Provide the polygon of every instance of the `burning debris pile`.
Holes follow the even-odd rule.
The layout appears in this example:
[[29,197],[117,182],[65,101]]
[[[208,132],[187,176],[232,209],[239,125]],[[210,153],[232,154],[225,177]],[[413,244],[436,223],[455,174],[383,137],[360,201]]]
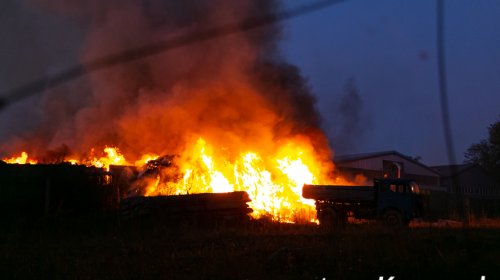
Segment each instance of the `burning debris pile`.
[[[315,101],[297,68],[284,61],[278,50],[279,26],[270,25],[255,30],[233,34],[175,49],[165,53],[90,74],[79,89],[73,84],[71,92],[54,91],[46,93],[42,100],[43,119],[34,130],[15,135],[1,147],[0,153],[6,156],[4,161],[12,163],[48,163],[67,162],[107,168],[112,165],[136,166],[141,174],[137,177],[135,194],[145,196],[243,191],[248,193],[255,216],[270,215],[277,220],[293,222],[304,211],[314,211],[313,203],[300,197],[302,184],[331,183],[331,153],[325,136],[320,127],[320,117],[314,106]],[[45,1],[50,12],[88,18],[86,39],[82,49],[82,61],[198,31],[207,26],[217,26],[272,13],[281,8],[278,1],[260,0],[230,1],[226,0],[178,1],[151,0],[110,2],[80,0],[68,3]]]
[[222,223],[227,222],[243,222],[249,219],[247,215],[253,211],[247,205],[250,200],[247,192],[239,191],[240,192],[220,193],[206,193],[186,195],[145,197],[140,196],[125,198],[120,204],[120,212],[121,220],[125,222],[142,221],[149,219],[161,220],[177,224],[190,223],[197,226],[214,222],[218,222]]

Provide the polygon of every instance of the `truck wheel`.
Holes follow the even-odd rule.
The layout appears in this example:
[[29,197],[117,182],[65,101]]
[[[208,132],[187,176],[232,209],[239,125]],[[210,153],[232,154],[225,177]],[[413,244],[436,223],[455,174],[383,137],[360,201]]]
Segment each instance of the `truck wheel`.
[[391,209],[385,211],[382,217],[382,220],[385,225],[389,227],[396,228],[403,227],[405,224],[402,215],[399,211]]
[[338,226],[338,217],[337,213],[334,209],[330,208],[327,208],[320,210],[318,217],[319,222],[321,227],[328,230],[331,230]]
[[337,216],[335,222],[337,223],[336,226],[341,228],[345,228],[347,223],[347,214],[346,212],[341,210],[337,212]]
[[330,231],[339,229],[344,228],[347,221],[347,216],[345,212],[344,211],[340,211],[336,209],[330,208],[325,208],[320,211],[318,215],[319,224],[322,228]]

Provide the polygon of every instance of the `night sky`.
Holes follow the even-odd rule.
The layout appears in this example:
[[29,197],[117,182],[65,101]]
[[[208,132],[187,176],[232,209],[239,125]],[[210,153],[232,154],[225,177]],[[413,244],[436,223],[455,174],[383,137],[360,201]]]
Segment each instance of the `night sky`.
[[[323,126],[329,136],[335,154],[345,154],[395,150],[410,156],[418,156],[428,165],[447,164],[439,101],[436,53],[436,3],[432,0],[410,1],[384,1],[354,0],[340,3],[318,12],[293,19],[284,23],[282,50],[284,56],[300,68],[309,81],[323,117]],[[488,0],[471,1],[454,0],[446,1],[445,40],[450,110],[457,160],[461,161],[468,146],[486,137],[488,125],[500,119],[500,37],[498,31],[500,24],[500,2]],[[0,35],[3,39],[0,45],[0,93],[50,73],[54,73],[78,61],[83,32],[81,23],[71,17],[53,16],[23,1],[8,0],[0,2]],[[36,105],[39,97],[31,97],[0,112],[0,141],[33,126],[38,116]],[[307,1],[285,1],[288,8]]]

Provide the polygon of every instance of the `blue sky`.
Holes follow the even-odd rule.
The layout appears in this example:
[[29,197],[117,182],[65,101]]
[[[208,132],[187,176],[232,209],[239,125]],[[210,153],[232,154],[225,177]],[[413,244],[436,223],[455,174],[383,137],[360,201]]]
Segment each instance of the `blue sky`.
[[[354,139],[347,140],[353,144],[333,149],[340,154],[395,150],[411,156],[420,156],[423,162],[429,164],[447,164],[441,118],[438,88],[436,52],[436,0],[410,1],[382,0],[378,1],[354,0],[340,3],[322,11],[291,20],[286,23],[282,49],[286,57],[300,68],[309,81],[318,101],[317,105],[323,115],[325,131],[334,138],[342,137],[335,131],[342,119],[335,110],[345,92],[346,80],[353,78],[362,102],[359,115],[360,126]],[[499,119],[500,109],[500,2],[485,0],[475,1],[456,0],[445,2],[445,40],[450,110],[457,160],[462,161],[464,152],[469,145],[487,137],[487,126]],[[295,5],[306,1],[288,1],[288,5]]]

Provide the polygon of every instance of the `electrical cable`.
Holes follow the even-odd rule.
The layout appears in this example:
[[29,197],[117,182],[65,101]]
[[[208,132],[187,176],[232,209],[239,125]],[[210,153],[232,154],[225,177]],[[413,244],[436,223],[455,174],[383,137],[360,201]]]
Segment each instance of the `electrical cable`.
[[187,34],[153,44],[129,50],[116,54],[95,59],[66,69],[54,75],[43,78],[23,85],[7,92],[7,93],[0,96],[0,110],[13,103],[34,95],[48,89],[85,75],[94,72],[120,64],[129,62],[162,53],[176,48],[233,34],[247,31],[281,21],[287,20],[307,14],[319,11],[338,3],[347,0],[322,0],[307,4],[302,5],[298,7],[273,14],[248,19],[244,21],[200,30]]
[[451,123],[449,110],[447,82],[444,37],[444,0],[437,0],[436,13],[436,24],[437,28],[436,32],[437,50],[438,76],[441,111],[444,138],[448,159],[448,163],[450,167],[450,180],[451,185],[448,191],[457,198],[458,203],[462,200],[463,222],[464,226],[468,224],[468,209],[466,201],[460,191],[459,186],[460,182],[457,176],[457,168],[455,154],[454,143],[452,135]]
[[454,146],[451,128],[451,123],[449,113],[448,93],[447,84],[446,67],[444,43],[444,0],[437,0],[437,33],[436,31],[437,39],[437,52],[438,72],[439,90],[443,130],[449,164],[455,165],[456,161],[454,151]]

